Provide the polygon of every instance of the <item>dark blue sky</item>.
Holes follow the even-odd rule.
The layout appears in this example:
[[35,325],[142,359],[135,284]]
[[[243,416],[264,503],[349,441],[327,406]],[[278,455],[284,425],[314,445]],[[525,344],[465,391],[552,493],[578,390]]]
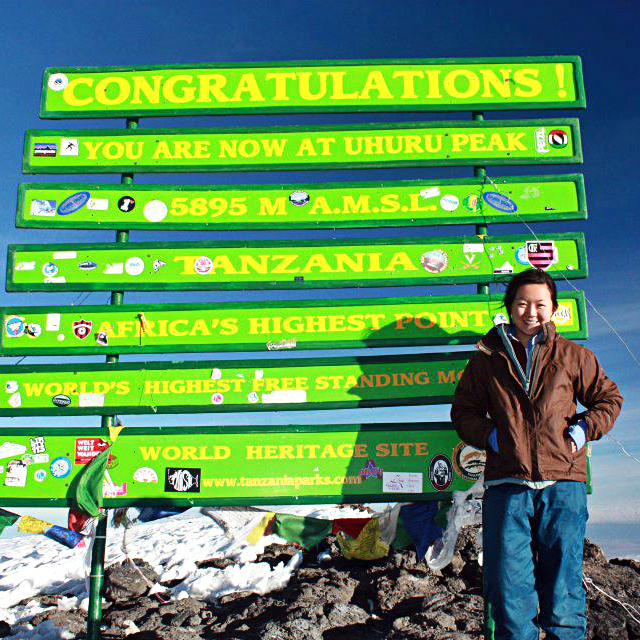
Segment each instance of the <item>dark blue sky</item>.
[[[640,233],[634,218],[638,202],[640,153],[638,104],[640,100],[638,77],[640,4],[635,1],[541,1],[529,3],[510,0],[430,2],[426,0],[344,0],[271,1],[221,0],[135,2],[118,0],[101,3],[62,0],[56,4],[35,0],[2,5],[3,36],[0,46],[2,138],[0,153],[1,254],[6,254],[6,243],[63,241],[58,232],[14,229],[17,184],[22,180],[65,181],[67,177],[21,177],[22,138],[26,128],[122,127],[123,120],[39,121],[38,111],[42,71],[48,66],[87,66],[252,61],[512,56],[574,54],[582,56],[588,107],[583,111],[539,111],[488,113],[488,119],[575,116],[580,119],[584,152],[583,166],[492,167],[489,175],[584,172],[590,220],[584,222],[534,225],[536,232],[581,230],[586,233],[590,273],[588,280],[575,282],[618,330],[634,352],[640,355],[640,279],[637,274],[640,257]],[[596,494],[592,497],[592,523],[640,521],[640,465],[624,457],[610,440],[596,446],[594,460]],[[635,421],[640,415],[640,393],[635,385],[640,368],[600,319],[591,311],[589,347],[596,352],[609,375],[618,382],[626,398],[624,414],[613,434],[640,458],[640,436]],[[141,176],[135,182],[211,183],[316,181],[469,176],[471,169],[441,168],[280,174]],[[142,120],[141,126],[191,126],[353,122],[470,118],[470,114],[432,114],[402,114],[214,117]],[[77,294],[0,294],[1,304],[70,302],[78,299]],[[112,241],[112,232],[64,231],[64,242]],[[402,420],[437,419],[446,415],[446,408],[418,412],[415,408],[392,413]],[[392,414],[361,412],[332,415],[334,421],[393,419]],[[313,237],[359,237],[368,232],[353,230],[341,232],[317,232]],[[492,233],[526,233],[520,224],[489,227]],[[168,239],[166,234],[133,232],[131,240]],[[424,230],[437,234],[474,233],[469,227]],[[33,419],[28,422],[4,419],[0,425],[51,424],[51,420]],[[174,233],[171,238],[202,239],[212,234]],[[85,302],[95,304],[106,302],[106,294],[93,293]],[[153,296],[128,293],[125,301],[150,300]],[[206,299],[232,300],[232,295],[205,294]],[[243,235],[255,239],[275,236],[263,232]],[[153,418],[129,420],[131,424],[153,424]],[[456,287],[456,293],[474,292],[474,287]],[[385,290],[367,290],[363,295],[384,295]],[[414,235],[398,229],[385,235]],[[427,293],[446,293],[445,288],[430,288]],[[308,233],[291,233],[288,237],[308,237]],[[86,178],[113,182],[115,177]],[[424,289],[412,288],[410,294],[426,293]],[[75,424],[96,424],[85,418]],[[218,234],[232,240],[238,234]],[[639,544],[628,553],[640,554]],[[261,297],[256,292],[242,299]]]

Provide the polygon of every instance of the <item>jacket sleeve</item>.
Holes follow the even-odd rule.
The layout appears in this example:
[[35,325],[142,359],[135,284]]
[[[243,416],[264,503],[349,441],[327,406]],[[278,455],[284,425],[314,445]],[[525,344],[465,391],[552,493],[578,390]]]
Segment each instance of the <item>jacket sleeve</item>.
[[582,416],[586,424],[586,433],[588,441],[598,440],[611,429],[620,412],[623,400],[621,395],[615,383],[607,377],[594,354],[587,349],[583,349],[580,370],[577,381],[576,396],[579,401],[588,410]]
[[451,410],[451,419],[458,434],[463,441],[479,449],[487,449],[487,440],[495,425],[487,416],[489,408],[488,391],[486,387],[487,375],[481,362],[488,356],[477,352],[472,357],[466,367],[457,385]]

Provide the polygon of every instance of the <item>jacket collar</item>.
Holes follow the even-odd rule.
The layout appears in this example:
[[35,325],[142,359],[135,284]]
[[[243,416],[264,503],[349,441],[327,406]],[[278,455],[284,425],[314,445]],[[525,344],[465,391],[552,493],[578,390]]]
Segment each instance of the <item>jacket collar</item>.
[[[499,327],[505,327],[507,325],[501,325],[493,328],[477,343],[476,347],[481,351],[488,354],[505,350],[499,331]],[[551,345],[557,336],[555,324],[551,321],[543,325],[536,343],[540,345]]]

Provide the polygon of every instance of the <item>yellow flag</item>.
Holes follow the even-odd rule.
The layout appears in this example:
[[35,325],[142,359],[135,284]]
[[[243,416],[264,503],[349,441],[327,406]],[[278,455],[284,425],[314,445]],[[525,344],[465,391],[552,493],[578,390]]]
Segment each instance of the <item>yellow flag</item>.
[[256,544],[259,539],[263,536],[266,529],[273,517],[275,517],[275,512],[267,512],[256,527],[247,535],[246,540],[251,544]]
[[338,543],[344,556],[349,559],[354,559],[373,560],[381,558],[387,555],[389,551],[389,545],[380,538],[380,524],[378,518],[373,518],[361,531],[359,535],[355,540],[345,536],[341,531],[337,536]]
[[18,530],[24,533],[39,534],[43,534],[45,530],[53,526],[52,524],[28,515],[23,515],[18,522]]

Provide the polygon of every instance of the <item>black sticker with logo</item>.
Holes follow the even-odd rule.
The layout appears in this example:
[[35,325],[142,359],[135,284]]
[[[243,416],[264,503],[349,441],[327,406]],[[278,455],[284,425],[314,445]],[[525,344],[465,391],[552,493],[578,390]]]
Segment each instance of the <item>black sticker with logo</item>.
[[201,477],[201,468],[175,468],[169,467],[165,469],[165,492],[183,492],[200,493]]
[[434,489],[438,491],[444,491],[451,485],[453,478],[453,466],[451,460],[446,456],[442,454],[438,454],[432,459],[429,466],[429,480]]
[[118,201],[117,205],[119,210],[123,212],[128,212],[132,211],[135,207],[136,202],[134,198],[130,196],[122,196]]

